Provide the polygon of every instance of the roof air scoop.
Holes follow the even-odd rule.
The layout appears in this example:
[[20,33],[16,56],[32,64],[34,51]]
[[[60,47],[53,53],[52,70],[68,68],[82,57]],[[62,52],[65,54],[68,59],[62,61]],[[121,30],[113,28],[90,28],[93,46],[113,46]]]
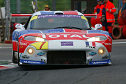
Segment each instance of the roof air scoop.
[[54,14],[59,15],[63,15],[63,12],[61,11],[57,11],[55,12],[54,13]]

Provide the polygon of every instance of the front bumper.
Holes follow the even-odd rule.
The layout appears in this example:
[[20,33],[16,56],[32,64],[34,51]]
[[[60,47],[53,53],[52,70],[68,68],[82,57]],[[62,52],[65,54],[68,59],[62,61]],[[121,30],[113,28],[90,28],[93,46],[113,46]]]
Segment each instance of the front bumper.
[[[94,42],[96,43],[90,42],[89,42],[81,40],[71,40],[67,41],[61,40],[55,40],[51,41],[50,41],[44,45],[42,46],[37,44],[40,44],[40,41],[39,43],[35,43],[31,44],[27,47],[23,53],[20,53],[19,51],[19,65],[29,64],[32,65],[58,65],[56,64],[65,65],[63,64],[68,65],[70,64],[75,65],[77,64],[82,65],[95,65],[110,64],[111,62],[110,57],[111,53],[108,52],[105,46],[100,43]],[[101,48],[101,47],[105,49],[105,53],[103,55],[99,55],[98,53],[98,49]],[[31,47],[34,49],[34,53],[33,54],[29,54],[27,50],[30,46]]]

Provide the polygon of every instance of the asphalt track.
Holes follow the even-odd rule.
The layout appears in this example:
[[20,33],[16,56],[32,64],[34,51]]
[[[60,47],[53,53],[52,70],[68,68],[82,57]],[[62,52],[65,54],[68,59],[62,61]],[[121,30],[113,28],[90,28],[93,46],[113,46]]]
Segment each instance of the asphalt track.
[[[17,67],[17,68],[2,70],[0,70],[0,84],[126,84],[126,54],[125,56],[126,48],[126,40],[117,40],[113,42],[112,53],[112,66],[54,66],[38,67],[34,67],[25,69]],[[6,45],[1,47],[0,48],[0,59],[3,60],[11,60],[11,47],[10,45]],[[7,57],[4,57],[5,55]],[[3,54],[4,56],[2,56]]]

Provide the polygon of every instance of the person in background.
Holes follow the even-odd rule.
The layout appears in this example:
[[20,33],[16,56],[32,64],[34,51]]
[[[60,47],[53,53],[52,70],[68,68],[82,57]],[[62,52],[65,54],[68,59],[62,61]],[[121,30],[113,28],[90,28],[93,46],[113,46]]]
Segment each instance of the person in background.
[[102,4],[102,0],[97,0],[97,6],[94,7],[94,12],[93,10],[94,14],[97,14],[97,17],[92,17],[91,20],[91,26],[94,27],[95,27],[96,24],[102,24],[102,22],[100,20],[102,16],[101,13],[102,11],[101,10],[103,9],[104,5]]
[[114,14],[116,11],[116,9],[113,3],[108,0],[104,0],[104,5],[103,3],[104,6],[101,13],[102,17],[101,18],[103,29],[104,31],[108,31],[111,37],[112,37],[112,27],[114,26],[111,26],[115,23],[115,19]]
[[126,17],[126,0],[122,0],[123,4],[123,5],[119,11],[118,16],[118,21],[119,25],[125,25],[126,23],[126,19],[125,21]]
[[125,8],[126,10],[126,0],[122,0],[123,4],[123,5],[119,11],[119,16],[117,17],[120,17],[122,12],[124,11]]
[[122,12],[125,10],[126,10],[126,0],[123,0],[123,5],[121,13]]
[[47,5],[45,5],[44,11],[50,11],[50,7]]
[[97,6],[94,7],[94,12],[95,14],[99,14],[103,7],[102,0],[97,0]]

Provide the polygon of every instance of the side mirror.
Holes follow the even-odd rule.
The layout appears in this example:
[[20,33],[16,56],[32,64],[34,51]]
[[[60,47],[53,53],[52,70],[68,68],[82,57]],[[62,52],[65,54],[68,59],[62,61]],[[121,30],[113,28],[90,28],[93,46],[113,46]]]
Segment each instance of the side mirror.
[[96,24],[94,29],[93,27],[92,30],[102,30],[102,25],[100,24]]
[[19,23],[18,22],[15,26],[16,29],[20,29],[25,30],[24,25],[23,25]]

